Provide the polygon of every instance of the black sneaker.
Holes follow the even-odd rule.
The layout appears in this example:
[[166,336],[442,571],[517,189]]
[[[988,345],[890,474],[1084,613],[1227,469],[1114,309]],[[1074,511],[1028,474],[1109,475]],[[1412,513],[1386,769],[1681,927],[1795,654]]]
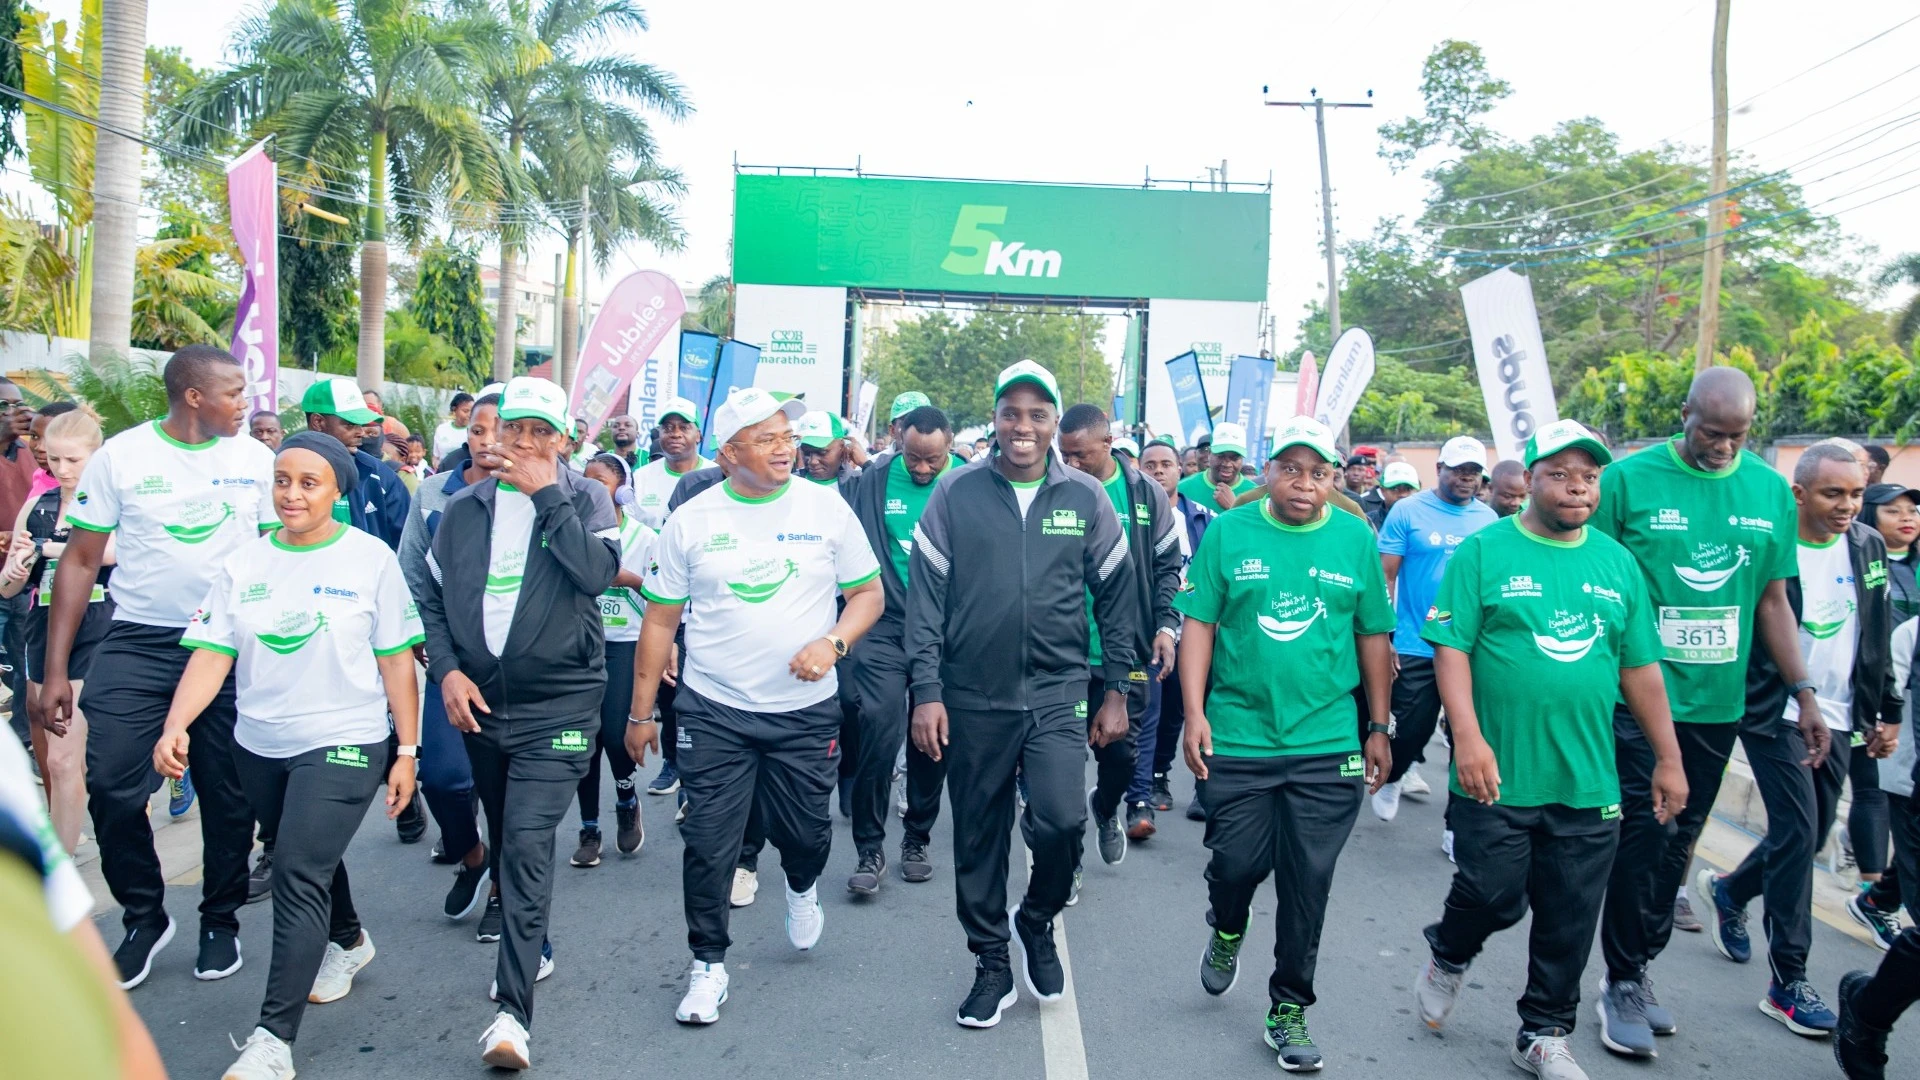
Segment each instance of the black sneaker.
[[837,800],[841,816],[848,819],[852,819],[852,787],[847,778],[842,778],[839,783]]
[[422,799],[415,797],[395,820],[397,834],[401,843],[410,845],[416,843],[423,838],[427,830],[427,823]]
[[1279,1064],[1285,1071],[1318,1071],[1324,1062],[1307,1029],[1304,1007],[1292,1004],[1277,1004],[1272,1007],[1266,1020],[1265,1039],[1267,1045],[1277,1051]]
[[1126,836],[1129,842],[1142,841],[1152,836],[1156,832],[1155,813],[1149,802],[1135,802],[1129,809],[1126,820]]
[[1017,1001],[1017,993],[1011,972],[1003,959],[998,965],[991,965],[984,958],[976,960],[976,979],[972,989],[956,1014],[956,1020],[960,1025],[975,1028],[991,1028],[999,1022],[1003,1011]]
[[1102,819],[1094,808],[1093,803],[1097,788],[1090,788],[1088,792],[1089,813],[1095,822],[1099,852],[1104,862],[1110,865],[1117,865],[1124,861],[1128,845],[1127,832],[1122,828],[1117,812]]
[[1083,880],[1083,870],[1077,866],[1073,874],[1069,895],[1065,902],[1065,907],[1074,907],[1080,902]]
[[455,881],[443,901],[443,914],[450,920],[461,920],[468,916],[481,901],[484,895],[481,890],[489,881],[490,875],[487,861],[484,857],[478,865],[470,868],[463,865],[457,870]]
[[887,863],[882,851],[876,850],[860,854],[855,873],[849,878],[847,887],[849,892],[868,897],[877,894],[883,880]]
[[1200,973],[1203,988],[1209,995],[1220,996],[1231,990],[1237,981],[1238,972],[1237,961],[1238,953],[1244,943],[1244,934],[1229,935],[1214,929],[1209,935],[1207,947],[1203,955]]
[[114,954],[114,960],[119,976],[119,985],[124,990],[138,986],[148,977],[153,956],[173,938],[176,928],[170,917],[164,928],[138,927],[127,930],[123,941]]
[[1885,1080],[1885,1067],[1889,1060],[1886,1049],[1889,1030],[1873,1027],[1862,1020],[1855,1011],[1854,998],[1872,978],[1867,971],[1852,971],[1842,978],[1836,1000],[1838,1021],[1833,1034],[1833,1050],[1836,1061],[1848,1080]]
[[903,880],[912,883],[926,882],[932,878],[934,869],[928,857],[925,845],[908,840],[904,840],[901,846],[900,872]]
[[451,855],[446,851],[444,836],[437,838],[430,851],[430,861],[437,865],[453,865],[461,862],[461,857],[457,855]]
[[1185,810],[1185,817],[1191,821],[1202,822],[1206,821],[1206,811],[1197,788],[1195,794]]
[[267,845],[262,850],[248,878],[248,894],[245,902],[249,904],[265,899],[271,894],[273,848]]
[[1058,1000],[1064,992],[1065,976],[1053,937],[1051,920],[1039,927],[1032,927],[1021,913],[1021,909],[1017,904],[1009,913],[1013,940],[1020,953],[1020,966],[1030,992],[1041,1001]]
[[477,942],[486,943],[499,942],[503,935],[503,912],[499,896],[496,894],[488,896],[482,917],[477,927],[475,937]]
[[220,929],[202,931],[198,954],[193,971],[194,978],[204,981],[212,981],[227,977],[238,971],[243,965],[239,940],[234,933]]
[[593,827],[580,829],[578,847],[570,859],[570,865],[577,868],[588,868],[597,867],[601,861],[602,838],[598,829]]
[[1150,791],[1149,802],[1153,809],[1158,812],[1170,812],[1174,807],[1174,801],[1170,789],[1169,776],[1163,773],[1155,773],[1152,778]]
[[616,804],[616,816],[617,822],[616,845],[619,852],[625,856],[638,852],[644,843],[644,829],[642,824],[639,804],[637,799],[629,804]]

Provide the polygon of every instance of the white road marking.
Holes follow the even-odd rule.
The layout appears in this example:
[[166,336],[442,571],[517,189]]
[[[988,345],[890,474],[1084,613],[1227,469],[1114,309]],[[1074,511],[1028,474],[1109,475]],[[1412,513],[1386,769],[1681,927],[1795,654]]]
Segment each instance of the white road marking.
[[[1054,939],[1064,974],[1064,992],[1057,1001],[1039,1004],[1046,1080],[1088,1080],[1089,1075],[1063,912],[1053,920]],[[1026,865],[1030,876],[1032,867],[1032,854],[1029,848],[1026,852]]]

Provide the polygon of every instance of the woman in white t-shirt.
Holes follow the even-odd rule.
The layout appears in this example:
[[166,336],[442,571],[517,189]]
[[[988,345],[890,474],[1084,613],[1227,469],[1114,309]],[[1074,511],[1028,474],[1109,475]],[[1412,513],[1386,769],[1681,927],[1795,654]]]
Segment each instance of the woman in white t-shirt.
[[[634,496],[626,463],[616,455],[601,453],[586,461],[584,476],[605,486],[614,502],[621,550],[620,568],[611,587],[598,598],[605,641],[607,684],[601,707],[601,747],[615,778],[616,845],[621,854],[637,853],[644,840],[635,780],[636,764],[625,749],[624,740],[634,675],[634,658],[644,606],[639,594],[642,573],[657,534],[630,514]],[[587,868],[599,865],[602,842],[599,820],[600,770],[595,763],[579,783],[578,796],[582,824],[578,848],[569,861],[573,867]]]
[[[374,957],[374,946],[355,913],[342,856],[385,777],[387,817],[395,817],[413,798],[419,729],[418,694],[411,648],[425,638],[395,554],[380,539],[332,518],[336,498],[353,490],[359,479],[354,459],[339,441],[314,431],[287,437],[274,463],[273,498],[281,528],[229,553],[180,644],[195,651],[177,688],[153,761],[158,772],[176,778],[188,765],[189,727],[232,673],[237,681],[234,763],[254,815],[276,840],[273,882],[274,947],[260,1020],[225,1080],[285,1080],[294,1074],[290,1051],[306,1004],[336,1001],[350,991],[354,975]],[[389,770],[387,742],[389,711],[401,744]]]

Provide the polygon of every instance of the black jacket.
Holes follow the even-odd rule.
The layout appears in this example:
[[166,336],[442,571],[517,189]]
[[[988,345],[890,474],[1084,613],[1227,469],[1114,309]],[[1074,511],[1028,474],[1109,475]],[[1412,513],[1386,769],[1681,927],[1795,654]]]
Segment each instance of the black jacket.
[[562,466],[553,485],[532,494],[538,537],[529,547],[520,596],[502,657],[493,656],[485,640],[483,606],[498,481],[489,479],[458,491],[446,505],[428,557],[434,583],[416,598],[425,628],[429,678],[436,683],[456,667],[475,682],[494,719],[560,718],[598,711],[606,682],[604,638],[598,600],[619,571],[619,541],[595,535],[618,527],[605,487]]
[[1132,512],[1126,522],[1130,552],[1127,564],[1135,585],[1134,596],[1138,602],[1133,621],[1135,627],[1134,650],[1137,664],[1143,668],[1151,656],[1152,638],[1163,628],[1177,632],[1183,621],[1173,610],[1172,601],[1180,586],[1182,564],[1178,530],[1186,525],[1180,516],[1174,513],[1160,484],[1117,456],[1113,460],[1124,476]]
[[691,471],[681,477],[669,497],[668,508],[669,514],[690,499],[723,480],[724,474],[718,465],[714,465]]
[[359,471],[359,484],[347,498],[350,516],[350,524],[378,538],[397,551],[411,507],[411,494],[393,467],[363,450],[356,449],[352,453]]
[[[1891,634],[1895,622],[1890,599],[1888,561],[1883,539],[1876,529],[1856,521],[1850,526],[1845,538],[1855,579],[1858,605],[1850,719],[1853,731],[1866,732],[1883,720],[1900,723],[1902,696],[1895,684],[1891,659]],[[1747,708],[1742,721],[1743,730],[1766,735],[1775,735],[1784,715],[1789,690],[1766,648],[1758,639],[1757,627],[1747,677]],[[1798,576],[1786,580],[1785,589],[1797,622],[1804,608],[1801,585]]]
[[1104,489],[1088,475],[1066,467],[1050,449],[1045,475],[1023,520],[1012,485],[997,471],[997,449],[964,467],[948,470],[937,483],[915,531],[906,608],[910,687],[914,703],[943,702],[967,710],[1023,711],[1085,699],[1089,679],[1087,597],[1090,592],[1106,649],[1101,677],[1109,689],[1124,690],[1137,663],[1134,580],[1128,571],[1129,543]]
[[897,452],[888,450],[872,458],[866,468],[840,481],[840,491],[850,504],[873,550],[879,557],[885,600],[884,613],[863,639],[878,639],[899,646],[904,640],[908,583],[902,580],[888,551],[893,541],[887,530],[884,516],[888,475]]

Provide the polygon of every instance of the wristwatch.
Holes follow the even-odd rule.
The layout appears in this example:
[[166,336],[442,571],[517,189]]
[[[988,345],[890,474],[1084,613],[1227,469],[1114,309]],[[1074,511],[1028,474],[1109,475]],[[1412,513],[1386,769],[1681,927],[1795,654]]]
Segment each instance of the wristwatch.
[[396,747],[395,752],[397,756],[410,757],[418,759],[418,745],[401,744]]
[[1369,722],[1367,726],[1368,734],[1384,734],[1391,739],[1397,735],[1397,720],[1390,719],[1388,723],[1383,725],[1377,723]]
[[1795,697],[1800,693],[1804,691],[1812,691],[1817,689],[1817,685],[1813,680],[1803,679],[1789,685],[1789,697]]
[[832,645],[837,657],[844,658],[848,655],[849,647],[844,639],[834,634],[828,634],[823,637]]

